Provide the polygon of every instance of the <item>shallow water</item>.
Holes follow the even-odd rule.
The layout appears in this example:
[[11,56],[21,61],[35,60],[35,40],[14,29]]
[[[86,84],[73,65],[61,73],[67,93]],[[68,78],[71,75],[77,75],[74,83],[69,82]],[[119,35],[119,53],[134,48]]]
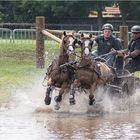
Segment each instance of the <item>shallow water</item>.
[[76,95],[76,105],[72,106],[69,105],[67,96],[63,99],[63,103],[59,106],[62,108],[58,111],[54,110],[54,105],[53,100],[51,106],[45,106],[43,101],[44,99],[44,94],[45,90],[40,86],[34,86],[34,88],[30,88],[23,90],[17,90],[13,95],[11,101],[7,104],[3,104],[0,109],[0,140],[47,140],[45,139],[54,140],[63,140],[61,139],[70,140],[78,140],[107,139],[120,139],[124,140],[135,139],[140,139],[140,95],[139,97],[140,90],[136,90],[138,91],[130,98],[124,100],[110,99],[106,96],[104,100],[100,105],[102,108],[102,112],[100,109],[95,111],[94,107],[87,106],[88,100],[86,95],[81,93]]

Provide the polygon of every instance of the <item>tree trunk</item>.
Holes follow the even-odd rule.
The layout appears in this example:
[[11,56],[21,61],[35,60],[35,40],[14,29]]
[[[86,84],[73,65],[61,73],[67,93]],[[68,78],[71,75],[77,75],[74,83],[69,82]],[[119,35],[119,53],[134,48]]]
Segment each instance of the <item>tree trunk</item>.
[[122,25],[125,26],[126,24],[126,17],[125,13],[122,13]]
[[98,11],[97,23],[98,25],[98,30],[101,30],[102,28],[102,23],[103,25],[102,20],[102,7],[99,6]]

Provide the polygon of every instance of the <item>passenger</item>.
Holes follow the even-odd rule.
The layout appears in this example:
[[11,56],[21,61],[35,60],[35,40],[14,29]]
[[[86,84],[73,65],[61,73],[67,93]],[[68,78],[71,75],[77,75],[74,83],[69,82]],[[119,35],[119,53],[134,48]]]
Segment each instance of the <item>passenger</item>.
[[122,70],[123,66],[123,61],[122,57],[116,57],[116,50],[120,50],[122,49],[122,45],[120,40],[114,36],[112,35],[113,31],[113,26],[111,24],[107,23],[105,24],[104,24],[102,28],[103,34],[96,37],[95,40],[97,46],[97,50],[92,52],[92,56],[95,57],[99,57],[97,56],[101,57],[100,56],[105,59],[107,64],[112,67],[114,67],[118,70]]
[[128,45],[128,49],[123,50],[119,51],[118,52],[119,56],[123,56],[125,58],[123,59],[128,59],[128,62],[125,66],[125,70],[126,69],[131,73],[135,72],[136,71],[140,71],[140,26],[136,25],[134,25],[131,29],[131,33],[132,39]]

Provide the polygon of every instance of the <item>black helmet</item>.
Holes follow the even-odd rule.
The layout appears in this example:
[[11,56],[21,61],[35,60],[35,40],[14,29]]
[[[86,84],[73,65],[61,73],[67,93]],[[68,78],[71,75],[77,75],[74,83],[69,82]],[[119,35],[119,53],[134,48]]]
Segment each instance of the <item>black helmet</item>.
[[131,32],[134,33],[140,33],[140,26],[136,25],[135,25],[131,28]]
[[107,29],[113,31],[113,25],[108,23],[107,23],[102,26],[102,30]]

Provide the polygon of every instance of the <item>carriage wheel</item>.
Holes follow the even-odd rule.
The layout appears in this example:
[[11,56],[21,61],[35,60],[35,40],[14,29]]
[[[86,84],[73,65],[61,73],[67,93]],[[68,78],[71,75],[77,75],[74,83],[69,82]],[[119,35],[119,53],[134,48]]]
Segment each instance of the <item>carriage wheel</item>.
[[129,92],[129,91],[127,83],[124,83],[122,87],[122,91],[124,97],[126,95],[130,95],[128,94]]
[[128,83],[124,83],[122,87],[122,91],[123,95],[126,94],[124,95],[131,96],[132,95],[134,91],[134,87],[132,85],[128,85]]

